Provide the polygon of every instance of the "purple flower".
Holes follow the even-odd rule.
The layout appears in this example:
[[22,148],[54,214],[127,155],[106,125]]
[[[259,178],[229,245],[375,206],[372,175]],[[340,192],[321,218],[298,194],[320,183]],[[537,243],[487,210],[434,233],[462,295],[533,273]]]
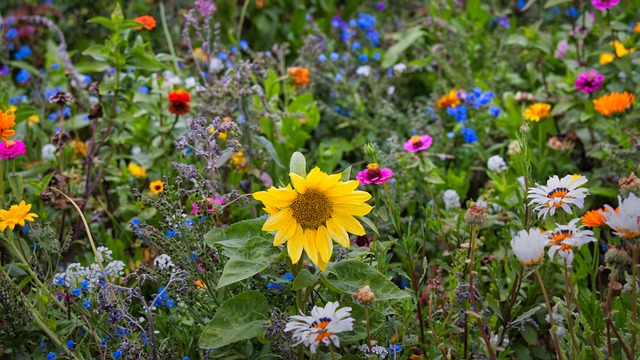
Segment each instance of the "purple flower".
[[380,168],[377,163],[371,163],[366,167],[368,168],[358,173],[355,180],[359,180],[362,184],[374,184],[378,185],[386,182],[390,182],[391,178],[394,174],[392,170],[387,168]]
[[555,53],[555,57],[559,59],[563,59],[566,54],[568,50],[569,44],[568,46],[568,42],[565,38],[558,43]]
[[578,91],[583,92],[589,94],[594,92],[600,89],[604,82],[605,77],[603,75],[592,69],[592,70],[580,74],[575,82],[575,86]]
[[0,143],[0,158],[5,159],[5,160],[14,158],[19,155],[26,154],[26,145],[22,141],[18,140],[8,140]]
[[416,152],[427,149],[431,146],[432,142],[432,137],[428,135],[414,135],[404,144],[403,148],[408,151],[412,152]]
[[592,0],[592,5],[598,10],[606,10],[616,5],[618,5],[619,1],[620,0]]
[[376,8],[379,11],[384,11],[386,8],[386,3],[383,1],[381,1],[377,3]]
[[212,15],[216,10],[216,6],[214,2],[211,0],[196,0],[196,8],[197,12],[201,14],[204,17],[208,17]]

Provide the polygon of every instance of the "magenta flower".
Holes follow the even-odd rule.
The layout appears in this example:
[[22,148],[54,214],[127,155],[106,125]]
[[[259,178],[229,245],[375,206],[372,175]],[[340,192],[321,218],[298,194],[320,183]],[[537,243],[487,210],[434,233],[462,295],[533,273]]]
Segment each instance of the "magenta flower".
[[[219,204],[220,206],[224,205],[224,200],[221,198],[208,198],[208,204],[206,204],[206,211],[212,212],[215,209],[213,203],[215,202]],[[200,210],[198,202],[194,202],[193,204],[192,202],[192,209],[190,213],[190,214],[194,214],[203,212],[205,209]]]
[[575,86],[577,90],[588,94],[596,91],[600,89],[604,82],[605,77],[603,75],[592,69],[592,70],[580,74],[575,82]]
[[620,0],[592,0],[592,5],[598,10],[605,10],[609,9],[614,6],[618,5],[618,4]]
[[404,144],[403,148],[411,152],[416,152],[427,149],[431,146],[432,142],[432,137],[428,135],[424,135],[418,136],[419,135],[414,135]]
[[371,163],[366,167],[368,168],[358,173],[355,180],[359,180],[362,184],[374,184],[378,185],[386,182],[390,182],[391,178],[394,174],[393,171],[387,168],[380,168],[377,163]]
[[16,140],[8,140],[0,143],[0,158],[5,159],[5,160],[14,158],[19,155],[26,154],[26,145],[22,141]]

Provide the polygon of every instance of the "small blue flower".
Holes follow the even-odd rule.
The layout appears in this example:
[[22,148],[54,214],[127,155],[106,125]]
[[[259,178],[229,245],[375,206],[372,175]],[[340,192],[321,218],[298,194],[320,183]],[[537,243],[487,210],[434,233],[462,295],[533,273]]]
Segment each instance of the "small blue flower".
[[168,299],[165,304],[168,307],[173,307],[175,304],[173,300],[169,299]]
[[46,346],[42,340],[39,345],[41,349],[45,350],[44,349],[46,348]]
[[343,79],[343,78],[342,74],[338,73],[337,75],[336,73],[335,80],[338,81],[342,81]]
[[100,344],[100,346],[106,346],[108,343],[108,339],[109,341],[108,337],[105,336],[105,337],[101,339]]
[[339,54],[335,52],[332,52],[329,57],[331,60],[335,62],[336,61],[339,59]]
[[217,55],[218,58],[222,60],[226,60],[228,58],[228,54],[224,52],[219,52]]
[[138,226],[139,226],[141,221],[140,218],[136,217],[137,218],[134,218],[131,222],[132,225],[137,227]]
[[463,128],[460,133],[462,134],[466,143],[475,143],[479,140],[475,132],[472,128]]
[[90,285],[89,281],[85,280],[84,279],[81,283],[81,289],[83,290],[87,290],[89,289],[89,285]]
[[266,54],[264,55],[270,57],[272,55],[271,51],[267,50],[267,52],[266,50],[264,54]]
[[495,106],[491,106],[489,109],[490,116],[491,115],[496,117],[499,116],[501,113],[501,109]]
[[144,94],[148,94],[150,90],[148,86],[147,86],[144,85],[139,88],[138,92]]
[[22,45],[14,54],[15,59],[18,60],[22,60],[32,54],[32,51],[29,45]]
[[86,84],[88,84],[92,82],[92,79],[90,75],[84,75],[83,78],[83,82]]
[[168,229],[167,231],[166,229],[165,237],[168,238],[175,236],[176,232],[175,230]]
[[80,296],[82,292],[80,288],[76,287],[77,288],[74,288],[71,292],[73,296]]
[[358,42],[354,42],[351,47],[352,51],[357,51],[361,49],[361,44]]
[[168,297],[168,292],[167,290],[166,292],[164,287],[159,287],[158,290],[159,298],[163,300],[167,299]]
[[519,9],[523,9],[525,6],[527,2],[526,0],[518,0],[518,7]]
[[242,114],[240,114],[236,119],[236,121],[240,124],[244,123],[246,120],[244,115]]
[[447,113],[448,114],[454,116],[454,117],[457,122],[461,122],[464,125],[467,121],[467,109],[465,105],[458,105],[460,106],[452,107],[448,107],[446,111]]
[[56,71],[60,69],[60,65],[56,62],[57,63],[53,63],[52,66],[51,66],[54,71]]
[[65,281],[66,280],[62,277],[56,277],[55,280],[55,284],[59,286],[63,285]]
[[398,354],[402,352],[402,349],[400,345],[395,345],[391,344],[388,349],[390,355],[391,354]]
[[185,225],[188,227],[189,227],[193,226],[194,222],[192,219],[188,219],[185,221]]
[[191,359],[187,356],[184,356],[182,360],[189,360]]
[[324,62],[328,59],[327,58],[325,54],[320,54],[318,57],[318,61],[323,62]]
[[69,106],[65,106],[65,108],[63,110],[63,114],[65,118],[70,117],[71,115],[71,110]]
[[376,30],[372,30],[367,32],[366,37],[370,42],[372,46],[378,46],[380,41],[379,38],[380,36],[378,31]]
[[350,19],[348,23],[348,26],[352,28],[356,27],[357,25],[357,23],[355,19]]
[[239,44],[240,48],[244,51],[247,51],[249,47],[248,41],[244,40],[240,40]]
[[54,113],[50,113],[47,117],[50,122],[54,122],[57,118],[57,115]]
[[122,352],[120,350],[116,350],[113,354],[114,359],[120,359],[122,356]]
[[330,22],[332,27],[337,28],[341,27],[342,23],[342,21],[339,16],[336,16],[332,18],[331,22]]
[[402,279],[400,284],[400,288],[403,289],[408,287],[408,282],[404,279]]
[[578,17],[580,13],[578,9],[574,7],[572,7],[566,10],[566,15],[571,18],[576,18]]
[[236,46],[231,46],[230,50],[232,54],[233,53],[237,53],[237,51],[238,51]]
[[68,349],[73,349],[76,344],[75,342],[71,340],[67,340],[67,341],[66,345]]
[[380,61],[381,57],[381,54],[378,52],[377,52],[373,54],[373,59],[377,61]]
[[46,359],[48,360],[52,360],[57,358],[57,356],[55,352],[50,352],[46,355]]
[[85,300],[84,300],[82,304],[84,308],[89,309],[91,304],[90,302],[91,301],[87,299]]
[[450,139],[454,138],[455,135],[454,132],[447,132],[446,136],[448,136],[446,137]]
[[376,21],[375,17],[372,15],[364,13],[363,13],[358,14],[357,26],[366,31],[371,29],[375,25]]
[[358,55],[358,58],[360,62],[367,62],[368,60],[368,56],[366,54],[362,53]]
[[16,80],[20,83],[24,83],[28,81],[31,77],[30,73],[25,69],[21,69],[17,75],[16,76]]
[[15,38],[18,34],[18,32],[16,28],[12,28],[7,32],[6,37],[7,39],[11,39]]
[[292,273],[288,272],[284,275],[284,280],[286,281],[290,281],[294,280],[294,275]]
[[279,291],[282,290],[282,285],[277,283],[269,283],[267,286],[269,290]]

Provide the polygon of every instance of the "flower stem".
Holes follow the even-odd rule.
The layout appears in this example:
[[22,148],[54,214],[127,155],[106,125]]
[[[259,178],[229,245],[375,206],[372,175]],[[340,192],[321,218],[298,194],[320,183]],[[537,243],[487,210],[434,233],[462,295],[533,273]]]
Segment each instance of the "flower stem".
[[368,308],[370,307],[366,306],[365,307],[365,319],[366,323],[367,341],[367,345],[369,350],[369,354],[371,354],[371,350],[372,346],[371,345],[370,326],[370,320]]
[[557,336],[555,327],[555,323],[553,319],[553,312],[543,281],[537,268],[536,267],[535,272],[536,276],[541,288],[542,293],[544,298],[548,313],[549,317],[549,323],[551,327],[551,332],[553,337],[554,343],[557,359],[561,360],[563,359],[562,354],[560,348],[559,341]]
[[577,358],[579,351],[578,345],[574,330],[573,323],[573,319],[572,298],[570,288],[570,282],[569,278],[570,274],[569,272],[567,259],[565,257],[564,262],[565,288],[566,313],[570,335],[571,336],[572,350],[575,358]]
[[171,55],[172,55],[175,69],[176,73],[181,72],[176,59],[176,54],[172,43],[172,39],[167,25],[164,4],[162,0],[159,4],[160,11],[160,15],[164,33],[166,38],[168,47]]
[[632,249],[632,280],[631,289],[632,311],[632,321],[633,325],[631,331],[632,336],[631,341],[631,352],[634,359],[636,354],[635,350],[636,346],[638,324],[637,319],[637,297],[638,265],[639,261],[638,256],[639,248],[640,244],[636,241]]

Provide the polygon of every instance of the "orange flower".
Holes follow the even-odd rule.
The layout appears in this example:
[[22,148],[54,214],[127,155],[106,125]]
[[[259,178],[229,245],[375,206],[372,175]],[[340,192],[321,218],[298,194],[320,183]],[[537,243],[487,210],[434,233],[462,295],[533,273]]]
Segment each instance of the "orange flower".
[[602,213],[607,210],[601,209],[595,210],[591,210],[584,214],[581,218],[582,223],[586,226],[591,227],[597,227],[605,225],[605,218]]
[[611,115],[611,114],[619,112],[623,112],[631,106],[635,98],[633,94],[627,92],[621,93],[614,92],[608,95],[604,95],[597,99],[593,100],[595,106],[595,110],[605,116]]
[[454,107],[460,104],[461,102],[458,96],[458,91],[457,89],[453,89],[448,93],[444,95],[437,101],[436,106],[439,108]]
[[190,109],[189,101],[191,103],[191,97],[189,93],[185,90],[179,89],[181,90],[176,90],[169,93],[168,97],[169,103],[169,111],[174,114],[179,115],[183,115],[188,113]]
[[534,103],[525,109],[524,115],[525,119],[531,121],[538,122],[542,120],[551,116],[551,105],[544,103]]
[[10,129],[13,126],[15,126],[15,116],[12,110],[8,110],[4,113],[0,109],[0,138],[5,141],[7,137],[13,136],[15,133],[15,131]]
[[140,16],[135,18],[134,21],[144,25],[143,27],[137,27],[137,30],[142,30],[144,26],[147,30],[150,30],[156,27],[156,21],[152,16],[144,15],[145,16]]
[[294,82],[297,86],[302,86],[306,85],[310,83],[309,74],[309,69],[304,67],[289,67],[288,71]]

